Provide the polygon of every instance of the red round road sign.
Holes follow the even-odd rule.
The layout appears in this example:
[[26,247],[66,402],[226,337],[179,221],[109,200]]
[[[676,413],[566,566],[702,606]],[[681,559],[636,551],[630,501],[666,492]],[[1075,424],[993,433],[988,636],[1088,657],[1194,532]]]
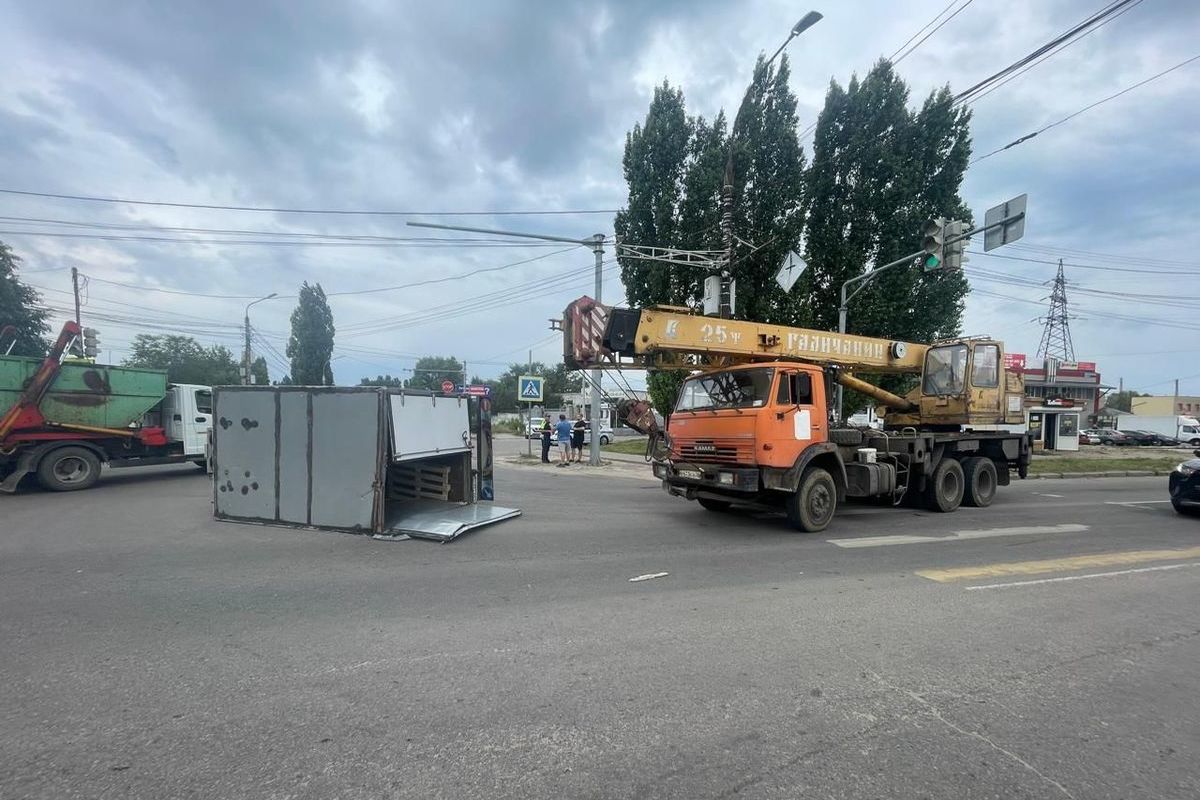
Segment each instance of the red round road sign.
[[455,386],[454,382],[450,380],[444,380],[441,384],[441,388],[444,394],[449,394],[453,393]]

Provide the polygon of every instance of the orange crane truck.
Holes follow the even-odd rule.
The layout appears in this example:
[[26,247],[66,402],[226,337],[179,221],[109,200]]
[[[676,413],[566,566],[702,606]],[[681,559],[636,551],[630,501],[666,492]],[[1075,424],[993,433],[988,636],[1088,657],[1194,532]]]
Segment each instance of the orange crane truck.
[[[736,506],[782,510],[795,528],[810,532],[825,530],[846,498],[873,498],[895,505],[921,506],[948,513],[961,505],[988,507],[998,487],[1009,484],[1012,471],[1025,478],[1032,448],[1028,435],[1005,428],[1023,424],[1023,377],[1004,368],[1003,343],[989,338],[957,338],[928,345],[698,315],[685,307],[612,308],[583,297],[568,306],[563,316],[564,356],[567,368],[663,369],[691,371],[662,432],[646,401],[624,401],[619,412],[628,425],[650,436],[647,455],[666,492],[718,513]],[[881,404],[882,429],[861,429],[838,423],[833,407],[834,389],[838,384],[870,396]],[[919,376],[916,387],[902,397],[853,376],[855,371],[867,375],[908,374]]]

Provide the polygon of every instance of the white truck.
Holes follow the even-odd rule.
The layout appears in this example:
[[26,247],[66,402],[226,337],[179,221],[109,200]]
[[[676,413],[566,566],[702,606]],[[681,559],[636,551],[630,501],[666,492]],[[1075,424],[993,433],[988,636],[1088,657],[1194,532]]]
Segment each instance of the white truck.
[[1119,416],[1117,423],[1117,429],[1121,431],[1146,431],[1164,436],[1174,437],[1191,446],[1200,447],[1200,423],[1194,418],[1186,416],[1143,416],[1134,414]]

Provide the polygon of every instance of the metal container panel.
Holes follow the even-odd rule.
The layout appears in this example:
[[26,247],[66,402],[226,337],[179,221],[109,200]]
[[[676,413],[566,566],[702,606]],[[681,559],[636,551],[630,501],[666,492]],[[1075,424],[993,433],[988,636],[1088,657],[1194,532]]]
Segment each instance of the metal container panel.
[[[47,421],[64,424],[114,428],[124,428],[138,420],[165,395],[167,384],[166,373],[162,371],[94,364],[86,362],[65,361],[39,406]],[[0,355],[0,413],[14,404],[28,381],[42,364],[41,359]]]
[[470,452],[469,402],[464,398],[397,393],[389,395],[393,460],[402,461],[444,454]]
[[384,457],[382,450],[380,394],[375,391],[317,391],[311,395],[311,490],[310,523],[315,526],[372,531],[377,494],[380,489],[380,474]]
[[304,391],[279,391],[278,464],[278,517],[280,521],[304,525],[309,524],[310,441],[309,436],[309,393]]
[[218,389],[215,393],[215,435],[216,471],[214,475],[215,489],[215,509],[217,516],[268,521],[276,520],[276,392],[260,390]]

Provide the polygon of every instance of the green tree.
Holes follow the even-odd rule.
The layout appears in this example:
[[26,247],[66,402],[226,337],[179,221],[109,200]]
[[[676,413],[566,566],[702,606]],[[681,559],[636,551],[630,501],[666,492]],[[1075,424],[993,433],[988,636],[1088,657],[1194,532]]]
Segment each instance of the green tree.
[[[16,340],[12,350],[13,355],[41,357],[47,353],[48,345],[45,336],[50,330],[49,320],[50,312],[40,306],[41,298],[38,292],[31,287],[22,283],[17,276],[20,260],[4,242],[0,241],[0,331],[11,325]],[[7,334],[0,337],[3,343],[0,354],[6,351],[11,340]]]
[[286,353],[291,362],[291,381],[297,385],[333,385],[331,362],[335,330],[332,313],[323,290],[319,283],[310,286],[306,280],[300,288],[298,303],[291,316],[291,333],[287,346]]
[[1108,394],[1105,400],[1105,407],[1127,412],[1131,412],[1131,400],[1135,397],[1151,396],[1131,390],[1127,390]]
[[176,383],[210,385],[231,385],[240,383],[239,366],[229,349],[220,345],[205,347],[190,336],[137,334],[130,345],[130,356],[122,362],[127,366],[166,370],[168,382]]
[[268,365],[264,357],[259,356],[252,362],[251,369],[251,374],[255,385],[270,385],[269,372]]
[[407,387],[417,389],[440,392],[443,381],[449,380],[456,384],[462,384],[464,377],[464,365],[453,357],[433,356],[426,356],[418,360],[413,369],[413,375],[407,382]]
[[[843,282],[918,249],[924,220],[939,216],[971,221],[971,215],[959,193],[970,155],[969,111],[954,107],[948,87],[930,94],[917,112],[909,109],[909,90],[886,59],[879,61],[861,82],[854,76],[845,89],[832,81],[816,128],[813,161],[807,175],[806,259],[809,265],[796,290],[799,300],[792,315],[795,323],[821,329],[836,329]],[[961,271],[924,273],[916,259],[912,265],[891,269],[869,283],[849,306],[847,331],[860,334],[907,341],[926,342],[959,334],[968,284]],[[899,393],[908,388],[905,378],[880,378],[880,384]],[[848,392],[843,412],[850,413],[865,404],[865,398]]]
[[389,374],[385,375],[379,375],[374,378],[364,377],[360,380],[360,386],[373,386],[401,388],[405,385],[403,379],[399,377],[394,377]]
[[[959,192],[970,155],[969,110],[954,107],[948,87],[930,94],[918,112],[908,109],[908,89],[887,60],[880,60],[861,82],[854,76],[845,90],[832,82],[816,130],[812,168],[808,172],[807,259],[809,266],[798,289],[806,298],[798,321],[822,329],[836,329],[841,287],[847,279],[861,275],[869,267],[885,264],[919,247],[922,224],[927,218],[941,216],[972,220]],[[872,282],[850,305],[848,330],[854,333],[922,342],[958,334],[968,285],[961,271],[924,273],[916,260],[912,266],[891,269]]]

